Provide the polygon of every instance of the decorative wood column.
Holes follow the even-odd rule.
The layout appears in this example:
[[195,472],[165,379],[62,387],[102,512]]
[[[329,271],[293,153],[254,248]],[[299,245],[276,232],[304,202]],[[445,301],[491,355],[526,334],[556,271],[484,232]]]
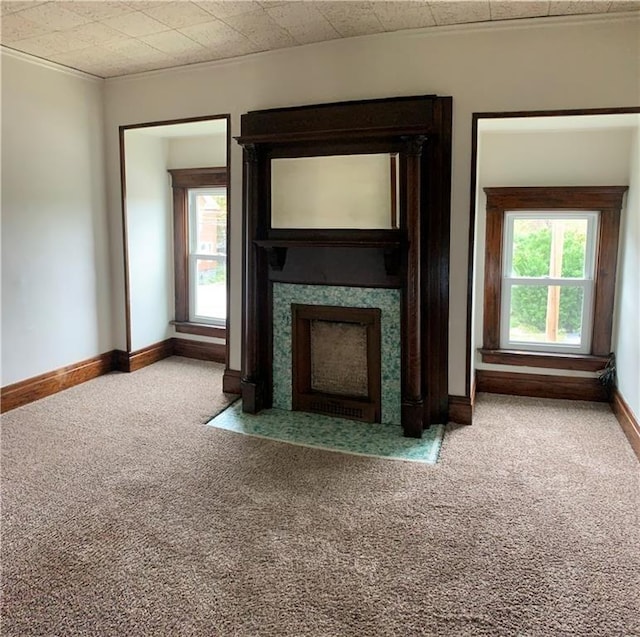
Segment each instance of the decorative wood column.
[[422,321],[421,276],[422,272],[421,237],[421,165],[422,149],[427,136],[402,137],[405,144],[405,176],[404,183],[406,203],[405,218],[407,247],[405,257],[405,275],[402,299],[403,326],[402,333],[401,356],[403,376],[402,385],[401,418],[405,436],[420,438],[424,427],[422,356]]
[[257,233],[259,214],[259,174],[258,150],[254,144],[244,144],[243,149],[244,175],[243,179],[244,191],[243,234],[243,293],[241,389],[243,412],[256,413],[262,409],[264,391],[262,386],[264,381],[259,374],[258,340],[259,330],[258,321],[260,302],[258,291],[257,260],[257,247],[254,242]]

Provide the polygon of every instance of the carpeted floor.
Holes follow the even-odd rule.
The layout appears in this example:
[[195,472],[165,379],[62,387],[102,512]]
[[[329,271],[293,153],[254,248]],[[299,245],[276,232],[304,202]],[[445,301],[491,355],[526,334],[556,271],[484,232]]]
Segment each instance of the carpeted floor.
[[227,402],[219,393],[222,366],[173,357],[130,375],[112,374],[3,415],[2,439],[3,525],[2,529],[3,603],[2,636],[19,636],[375,636],[640,636],[640,498],[638,462],[606,405],[479,395],[474,427],[448,426],[438,464],[430,465],[352,456],[239,435],[203,425]]

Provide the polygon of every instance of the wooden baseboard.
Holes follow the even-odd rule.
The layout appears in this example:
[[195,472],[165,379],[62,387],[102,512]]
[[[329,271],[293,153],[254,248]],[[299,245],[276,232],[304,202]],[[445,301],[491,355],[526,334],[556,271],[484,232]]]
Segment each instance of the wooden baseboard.
[[[225,345],[181,339],[171,338],[130,353],[120,350],[114,350],[92,358],[4,387],[0,389],[0,412],[5,412],[82,383],[112,371],[133,372],[165,358],[175,355],[224,363],[226,355]],[[237,374],[238,394],[239,388],[240,373],[233,370],[226,370],[232,375]],[[223,390],[235,393],[231,388]],[[228,383],[234,383],[230,376]]]
[[0,411],[5,412],[85,382],[112,371],[115,366],[115,352],[111,351],[101,355],[10,385],[0,389],[1,403]]
[[236,394],[240,395],[241,391],[240,383],[241,377],[241,373],[239,370],[235,370],[227,368],[224,372],[223,379],[223,392],[227,393]]
[[613,393],[611,404],[611,408],[636,455],[640,461],[640,424],[627,403],[616,388]]
[[115,350],[116,369],[125,372],[133,372],[173,355],[224,363],[226,355],[225,345],[221,344],[176,338],[170,338],[130,353],[119,350]]
[[177,338],[173,338],[173,353],[174,355],[221,363],[225,363],[226,355],[226,346],[223,344],[190,340]]
[[471,397],[463,396],[449,395],[449,421],[455,423],[465,425],[471,425],[473,417],[473,403]]
[[477,370],[477,391],[482,392],[548,398],[608,402],[607,392],[597,378],[530,374],[487,370]]
[[129,354],[125,351],[115,349],[117,350],[113,350],[114,371],[130,372],[129,358]]
[[173,355],[174,349],[173,339],[170,338],[130,353],[128,356],[128,369],[125,371],[133,372]]

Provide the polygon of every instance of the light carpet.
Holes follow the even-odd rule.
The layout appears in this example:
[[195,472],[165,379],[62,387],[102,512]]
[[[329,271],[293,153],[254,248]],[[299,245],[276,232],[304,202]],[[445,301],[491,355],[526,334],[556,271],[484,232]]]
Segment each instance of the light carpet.
[[5,414],[2,421],[2,535],[3,637],[291,636],[346,637],[417,636],[456,637],[611,637],[640,635],[640,486],[637,460],[607,405],[479,395],[473,427],[448,426],[437,465],[340,454],[241,435],[204,425],[229,402],[220,392],[222,366],[173,357],[131,374],[111,374]]

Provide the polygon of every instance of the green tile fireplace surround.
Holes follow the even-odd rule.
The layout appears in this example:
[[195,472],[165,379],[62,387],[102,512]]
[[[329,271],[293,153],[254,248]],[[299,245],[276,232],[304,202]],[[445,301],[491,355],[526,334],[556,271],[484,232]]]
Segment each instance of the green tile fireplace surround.
[[381,312],[381,423],[401,425],[401,364],[400,341],[400,289],[372,288],[274,283],[273,288],[273,408],[291,410],[292,406],[292,328],[291,305],[297,304],[365,308],[379,308]]

